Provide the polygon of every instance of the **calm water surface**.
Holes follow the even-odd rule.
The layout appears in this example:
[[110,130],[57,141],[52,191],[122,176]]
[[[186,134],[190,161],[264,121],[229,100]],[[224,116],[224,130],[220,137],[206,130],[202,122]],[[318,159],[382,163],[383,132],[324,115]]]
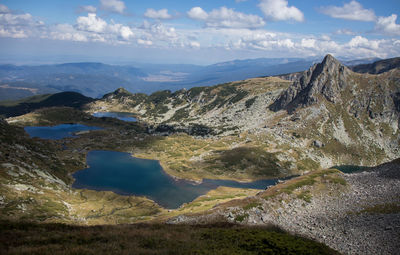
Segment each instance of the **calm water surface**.
[[268,186],[276,184],[277,179],[255,181],[250,183],[242,183],[226,180],[211,180],[205,179],[202,184],[195,184],[189,181],[181,180],[175,180],[164,172],[158,161],[135,158],[128,153],[124,153],[112,151],[90,151],[87,156],[87,163],[90,167],[72,174],[75,179],[73,188],[83,188],[97,190],[104,190],[113,191],[119,194],[126,195],[130,195],[145,196],[155,201],[162,206],[166,208],[177,208],[184,203],[191,202],[196,198],[219,186],[243,188],[264,189]]
[[30,126],[24,128],[27,133],[32,137],[38,137],[44,139],[52,139],[56,140],[61,139],[68,137],[77,137],[73,134],[81,131],[98,130],[102,129],[102,128],[90,126],[87,126],[79,124],[60,124],[62,125],[52,126],[40,126],[36,127]]
[[122,112],[96,112],[92,114],[94,115],[92,116],[97,117],[110,117],[115,118],[128,122],[135,122],[138,120],[134,117],[133,117],[132,113]]
[[351,173],[364,171],[368,169],[369,167],[353,165],[342,165],[338,166],[334,166],[330,168],[332,168],[337,169],[342,172],[345,173]]

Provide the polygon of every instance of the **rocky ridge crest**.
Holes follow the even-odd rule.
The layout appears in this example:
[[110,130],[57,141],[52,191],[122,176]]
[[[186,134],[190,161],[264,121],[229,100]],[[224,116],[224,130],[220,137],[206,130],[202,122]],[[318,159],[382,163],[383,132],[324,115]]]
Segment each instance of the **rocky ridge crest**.
[[327,55],[322,62],[313,66],[302,74],[269,108],[273,111],[286,110],[293,112],[296,108],[309,106],[319,101],[320,95],[332,103],[340,103],[341,101],[340,92],[348,85],[348,78],[351,71],[331,55]]

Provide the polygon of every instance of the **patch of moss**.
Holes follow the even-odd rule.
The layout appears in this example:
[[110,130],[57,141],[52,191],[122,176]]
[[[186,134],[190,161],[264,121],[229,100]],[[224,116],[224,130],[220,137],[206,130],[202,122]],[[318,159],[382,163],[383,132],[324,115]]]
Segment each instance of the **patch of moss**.
[[249,214],[245,213],[246,214],[242,214],[236,215],[234,220],[237,222],[242,222],[247,218],[249,217]]
[[258,202],[252,202],[248,204],[243,207],[244,211],[245,209],[246,211],[256,207],[258,207],[262,204]]
[[304,191],[299,194],[297,196],[298,199],[301,199],[308,203],[310,203],[312,198],[312,196],[310,192],[311,191]]
[[246,168],[253,176],[277,176],[280,174],[281,166],[278,164],[279,160],[275,154],[267,152],[263,148],[255,147],[238,147],[236,148],[217,152],[218,156],[208,160],[208,162],[221,162],[223,166],[225,171],[242,171]]
[[246,108],[249,108],[253,105],[257,98],[257,96],[254,97],[249,99],[245,101],[245,104]]
[[320,164],[317,162],[309,158],[307,158],[297,161],[297,168],[301,171],[306,171],[315,170],[320,168]]
[[284,192],[288,194],[290,194],[295,190],[301,187],[306,186],[311,186],[315,184],[316,182],[317,181],[313,178],[307,178],[302,180],[301,180],[285,187],[283,189]]
[[332,183],[337,184],[343,185],[347,185],[347,183],[345,179],[339,176],[326,176],[325,179]]
[[173,116],[170,120],[173,121],[181,121],[188,118],[189,117],[189,113],[187,109],[188,108],[182,108],[178,110],[177,110]]

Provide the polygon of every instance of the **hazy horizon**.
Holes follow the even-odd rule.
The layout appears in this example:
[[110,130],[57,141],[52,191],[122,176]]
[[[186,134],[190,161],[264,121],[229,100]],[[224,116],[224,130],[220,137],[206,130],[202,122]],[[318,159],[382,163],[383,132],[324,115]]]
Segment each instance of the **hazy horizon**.
[[388,0],[383,3],[370,0],[348,1],[250,0],[193,1],[170,1],[150,0],[143,2],[116,0],[55,1],[1,0],[0,5],[0,63],[25,64],[45,64],[75,62],[98,62],[112,64],[132,63],[179,64],[206,65],[240,59],[269,58],[319,58],[329,53],[341,59],[386,58],[400,56],[400,26],[397,17],[400,12],[400,4],[395,0]]

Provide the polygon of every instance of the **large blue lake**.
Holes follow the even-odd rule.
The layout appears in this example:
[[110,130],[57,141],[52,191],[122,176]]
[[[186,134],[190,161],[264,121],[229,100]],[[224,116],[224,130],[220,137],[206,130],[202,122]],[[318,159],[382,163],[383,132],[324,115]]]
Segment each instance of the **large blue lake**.
[[96,112],[92,114],[95,117],[108,117],[115,118],[128,122],[134,122],[138,120],[134,117],[133,117],[132,113],[122,112]]
[[83,188],[97,190],[104,190],[113,191],[118,194],[129,195],[145,196],[155,201],[160,205],[166,208],[177,208],[184,203],[191,202],[196,198],[219,186],[235,187],[240,188],[265,189],[267,186],[276,184],[277,179],[255,181],[250,183],[241,183],[233,181],[223,180],[211,180],[205,179],[201,184],[197,184],[183,180],[176,180],[164,172],[158,161],[135,158],[128,153],[124,153],[112,151],[90,151],[87,156],[87,163],[90,167],[74,173],[75,182],[73,184],[73,188]]
[[98,130],[102,129],[102,128],[90,126],[87,126],[79,124],[60,124],[62,125],[52,126],[29,126],[24,128],[27,133],[32,137],[38,137],[44,139],[52,139],[57,140],[62,139],[68,137],[77,137],[74,134],[81,131]]

